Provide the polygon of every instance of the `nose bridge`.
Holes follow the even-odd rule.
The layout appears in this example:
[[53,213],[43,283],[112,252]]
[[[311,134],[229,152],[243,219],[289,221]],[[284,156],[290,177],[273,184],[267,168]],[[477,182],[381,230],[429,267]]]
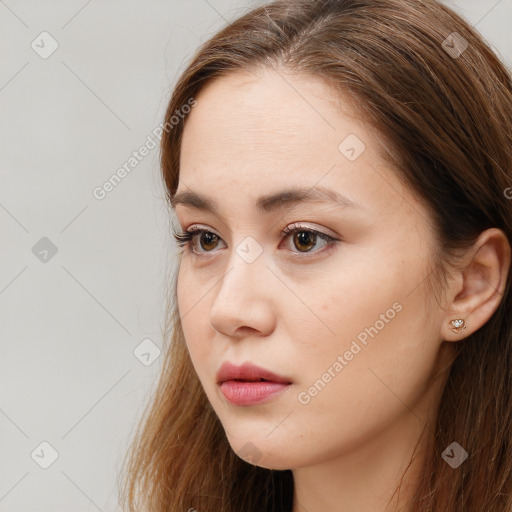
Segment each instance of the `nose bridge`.
[[237,300],[239,302],[243,302],[243,298],[247,295],[256,295],[259,282],[264,279],[263,275],[265,272],[265,264],[262,250],[258,255],[253,242],[245,239],[235,247],[228,262],[228,267],[221,281],[220,289],[217,295],[217,299]]
[[239,327],[249,327],[264,332],[268,331],[273,323],[273,311],[271,290],[266,281],[269,277],[270,272],[266,268],[266,264],[262,248],[259,252],[253,241],[244,239],[235,247],[230,256],[226,271],[221,280],[211,307],[210,316],[210,323],[216,330],[232,336]]

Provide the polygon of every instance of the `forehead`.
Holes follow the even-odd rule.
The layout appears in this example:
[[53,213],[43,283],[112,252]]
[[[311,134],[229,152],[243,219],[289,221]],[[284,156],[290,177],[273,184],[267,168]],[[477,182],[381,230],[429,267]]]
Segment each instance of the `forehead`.
[[329,187],[370,209],[376,214],[389,214],[406,195],[394,172],[380,157],[378,139],[372,126],[359,115],[350,99],[340,96],[322,80],[312,77],[297,77],[282,70],[260,69],[251,73],[237,71],[215,80],[202,90],[196,99],[198,103],[187,117],[181,145],[179,190],[187,189],[228,199],[237,194],[240,203],[291,186],[312,187],[317,184]]
[[[198,104],[187,118],[184,141],[186,147],[188,135],[201,140],[203,151],[229,146],[233,149],[243,147],[244,151],[254,149],[253,154],[263,150],[277,154],[292,150],[300,153],[329,135],[323,146],[324,151],[330,145],[337,149],[336,142],[344,132],[354,128],[354,124],[361,121],[349,106],[348,101],[340,102],[339,96],[320,79],[312,77],[297,77],[282,69],[260,68],[251,72],[235,71],[215,80],[203,89],[197,97]],[[286,157],[290,158],[294,155],[288,152]]]

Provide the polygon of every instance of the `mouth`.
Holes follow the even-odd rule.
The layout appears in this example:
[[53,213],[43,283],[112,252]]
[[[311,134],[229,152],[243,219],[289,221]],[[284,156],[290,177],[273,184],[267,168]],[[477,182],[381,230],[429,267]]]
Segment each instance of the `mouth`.
[[227,381],[250,382],[265,382],[284,383],[291,384],[291,380],[284,376],[279,375],[268,370],[250,363],[245,363],[239,366],[233,364],[229,362],[224,362],[217,373],[217,383],[220,384]]
[[[274,381],[267,379],[261,378],[259,379],[230,379],[231,381],[240,382],[274,382]],[[225,380],[224,382],[226,382]]]
[[292,385],[289,383],[280,383],[263,380],[256,381],[238,380],[228,380],[220,384],[220,389],[224,396],[231,404],[239,406],[250,406],[266,402],[280,394]]
[[234,405],[245,406],[255,405],[267,401],[281,393],[291,386],[292,382],[289,378],[278,375],[263,368],[254,365],[250,363],[246,363],[240,366],[236,366],[231,363],[227,362],[222,365],[217,374],[217,383],[225,398]]

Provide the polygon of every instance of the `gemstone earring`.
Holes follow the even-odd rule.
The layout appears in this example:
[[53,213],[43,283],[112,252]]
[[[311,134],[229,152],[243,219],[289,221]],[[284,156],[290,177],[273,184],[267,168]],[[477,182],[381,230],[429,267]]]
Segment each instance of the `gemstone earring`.
[[455,319],[450,322],[453,327],[450,329],[454,332],[458,334],[459,333],[464,329],[466,329],[465,320],[463,319]]

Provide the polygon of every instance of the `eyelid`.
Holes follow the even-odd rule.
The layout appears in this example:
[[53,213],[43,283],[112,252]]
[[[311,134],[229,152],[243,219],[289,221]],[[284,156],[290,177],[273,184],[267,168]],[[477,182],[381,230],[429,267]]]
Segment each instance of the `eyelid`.
[[[313,226],[307,223],[299,222],[289,224],[281,231],[281,235],[284,236],[292,232],[297,229],[301,229],[310,231],[329,237],[339,240],[339,236],[330,230],[329,229],[330,233],[322,230],[326,228],[324,228]],[[200,224],[193,224],[185,230],[183,231],[188,232],[195,232],[203,230],[215,234],[218,238],[223,240],[222,236],[217,232],[208,226]]]
[[329,229],[327,233],[325,228],[318,226],[317,228],[314,224],[313,226],[307,223],[303,223],[299,221],[289,224],[282,230],[281,235],[288,234],[293,231],[300,228],[306,231],[311,231],[324,236],[332,238],[338,240],[340,239],[337,234],[336,234]]
[[221,235],[211,228],[205,225],[197,224],[193,224],[184,231],[192,232],[201,231],[206,231],[210,232],[214,234],[221,239],[222,239]]

